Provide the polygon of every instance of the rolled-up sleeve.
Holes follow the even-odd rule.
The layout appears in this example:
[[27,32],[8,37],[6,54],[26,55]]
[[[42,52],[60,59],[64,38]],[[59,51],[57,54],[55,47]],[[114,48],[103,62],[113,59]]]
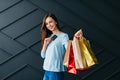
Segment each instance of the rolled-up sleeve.
[[45,58],[46,55],[45,52],[41,51],[41,57],[44,58]]

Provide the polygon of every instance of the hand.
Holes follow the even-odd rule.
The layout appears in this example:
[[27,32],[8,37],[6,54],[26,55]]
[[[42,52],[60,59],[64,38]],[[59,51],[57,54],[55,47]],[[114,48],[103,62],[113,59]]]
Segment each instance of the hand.
[[77,31],[74,36],[75,37],[79,39],[82,39],[83,35],[82,29],[81,29]]
[[44,41],[44,46],[46,46],[51,42],[51,38],[49,37],[50,38],[45,38]]
[[51,38],[46,38],[45,37],[44,42],[42,49],[42,52],[45,52],[47,48],[47,45],[51,42]]

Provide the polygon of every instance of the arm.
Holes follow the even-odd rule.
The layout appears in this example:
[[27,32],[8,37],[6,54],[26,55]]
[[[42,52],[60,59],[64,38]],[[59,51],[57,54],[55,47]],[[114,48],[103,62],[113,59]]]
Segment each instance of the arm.
[[44,58],[45,58],[45,54],[47,47],[51,40],[51,38],[45,38],[43,46],[41,52],[41,57]]

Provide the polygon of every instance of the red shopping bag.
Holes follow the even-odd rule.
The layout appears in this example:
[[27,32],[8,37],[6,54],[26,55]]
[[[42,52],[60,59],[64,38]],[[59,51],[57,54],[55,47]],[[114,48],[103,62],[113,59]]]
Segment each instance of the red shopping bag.
[[70,49],[69,59],[68,66],[68,73],[78,74],[82,72],[90,70],[88,69],[90,68],[84,69],[76,69],[74,57],[73,48],[71,44]]

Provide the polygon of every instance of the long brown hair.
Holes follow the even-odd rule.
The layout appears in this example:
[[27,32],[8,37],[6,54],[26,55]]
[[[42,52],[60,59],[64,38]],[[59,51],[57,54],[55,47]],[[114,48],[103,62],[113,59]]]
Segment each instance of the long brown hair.
[[44,42],[45,37],[46,39],[48,37],[53,33],[51,31],[46,28],[46,23],[45,22],[47,18],[47,17],[51,17],[57,22],[56,27],[61,31],[60,27],[59,26],[58,21],[55,15],[51,13],[48,13],[48,14],[44,16],[41,28],[41,32],[42,40],[42,46]]

